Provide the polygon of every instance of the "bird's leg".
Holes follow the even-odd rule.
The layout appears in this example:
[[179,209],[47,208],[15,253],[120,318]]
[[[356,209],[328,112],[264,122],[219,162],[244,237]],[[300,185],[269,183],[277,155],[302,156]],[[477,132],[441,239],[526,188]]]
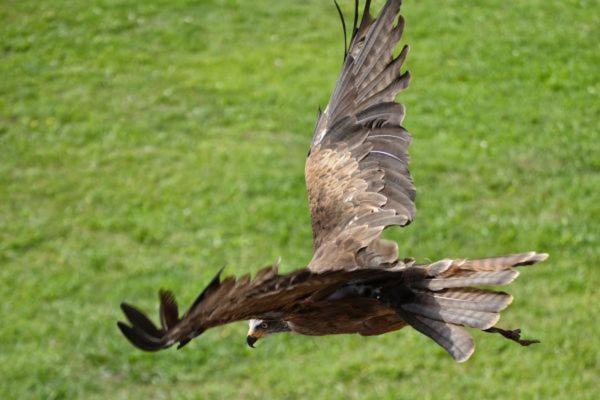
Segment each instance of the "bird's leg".
[[536,343],[540,343],[540,341],[536,339],[521,339],[521,329],[510,330],[506,330],[501,328],[496,327],[492,327],[485,330],[483,332],[494,333],[498,333],[502,335],[502,336],[519,344],[522,346],[528,346]]

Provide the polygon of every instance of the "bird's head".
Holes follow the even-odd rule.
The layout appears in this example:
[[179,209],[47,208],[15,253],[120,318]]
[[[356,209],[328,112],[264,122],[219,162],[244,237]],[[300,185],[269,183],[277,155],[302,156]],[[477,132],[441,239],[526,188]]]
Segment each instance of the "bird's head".
[[249,328],[247,336],[247,342],[248,346],[253,347],[255,342],[259,339],[271,334],[276,333],[285,332],[289,332],[290,328],[286,322],[281,320],[269,320],[253,319],[249,321]]

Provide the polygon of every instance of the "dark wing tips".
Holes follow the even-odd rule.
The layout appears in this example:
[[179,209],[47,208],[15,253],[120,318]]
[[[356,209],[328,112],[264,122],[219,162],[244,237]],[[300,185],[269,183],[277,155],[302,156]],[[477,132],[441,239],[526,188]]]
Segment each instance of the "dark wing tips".
[[[350,46],[360,30],[364,30],[373,20],[373,18],[370,14],[370,8],[371,0],[366,0],[364,7],[360,24],[360,26],[358,25],[359,5],[360,0],[355,0],[354,5],[354,11],[353,22],[351,30]],[[344,39],[344,61],[347,57],[349,49],[347,38],[347,30],[344,15],[337,1],[338,0],[333,0],[335,6],[341,21]]]
[[371,0],[366,0],[364,7],[361,21],[360,25],[358,29],[359,30],[367,25],[372,21],[373,21],[373,17],[371,16],[370,11]]
[[351,41],[352,41],[358,29],[357,22],[358,24],[359,0],[355,0],[354,5],[354,12],[353,25],[351,35]]
[[132,327],[120,321],[117,324],[119,328],[122,333],[128,340],[132,344],[136,347],[142,350],[151,352],[160,350],[166,347],[163,342],[156,338],[149,336],[135,327]]
[[[159,290],[160,309],[159,313],[161,324],[160,329],[142,312],[135,307],[126,303],[121,303],[121,308],[127,319],[130,325],[123,322],[118,322],[118,327],[126,338],[137,348],[147,351],[155,351],[169,347],[176,341],[180,342],[178,349],[182,347],[192,339],[184,335],[179,332],[176,334],[171,330],[180,322],[178,305],[172,292],[165,290]],[[218,288],[221,283],[220,276],[224,268],[223,266],[217,273],[206,287],[196,299],[188,311],[184,314],[183,320],[204,300],[205,296]],[[200,332],[195,332],[193,336],[198,336]],[[173,335],[179,337],[174,339]]]
[[150,319],[143,313],[133,306],[122,302],[121,308],[131,326],[121,321],[117,323],[118,327],[124,336],[136,347],[145,351],[157,351],[169,347],[165,337],[165,330],[158,329]]
[[160,338],[163,334],[146,315],[133,306],[126,303],[121,303],[121,309],[132,326],[140,330],[150,336],[156,338]]
[[205,288],[198,296],[193,303],[187,312],[189,313],[192,310],[199,304],[203,301],[207,294],[216,288],[220,285],[220,276],[226,266],[222,266],[210,282]]
[[165,331],[173,327],[177,323],[179,319],[179,315],[178,306],[174,296],[172,292],[164,290],[160,290],[159,293],[160,305],[160,309],[159,313],[162,327]]
[[341,21],[344,39],[344,60],[346,59],[348,50],[347,43],[347,32],[345,20],[343,13],[337,1],[338,0],[333,0],[335,6],[339,15]]

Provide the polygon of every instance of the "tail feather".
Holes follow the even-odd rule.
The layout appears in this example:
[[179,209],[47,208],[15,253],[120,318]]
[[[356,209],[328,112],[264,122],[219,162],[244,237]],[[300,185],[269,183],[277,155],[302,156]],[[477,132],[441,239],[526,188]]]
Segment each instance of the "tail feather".
[[494,271],[509,270],[515,267],[531,265],[543,261],[548,258],[548,254],[544,253],[537,253],[532,251],[523,253],[514,254],[503,256],[469,260],[458,260],[454,261],[452,266],[447,272],[447,274],[453,274],[459,271]]
[[415,296],[418,302],[421,303],[456,309],[463,309],[476,311],[493,312],[497,313],[506,308],[512,301],[512,296],[504,292],[498,292],[474,288],[454,288],[452,289],[446,289],[434,292],[422,290],[414,290]]
[[458,362],[464,362],[473,354],[475,346],[473,339],[469,333],[463,328],[454,324],[442,322],[407,312],[399,312],[399,315],[416,330],[431,338],[442,347]]
[[419,303],[408,303],[401,305],[403,309],[414,314],[420,315],[435,320],[481,329],[488,329],[497,323],[500,317],[499,313],[462,309],[448,308]]
[[404,292],[409,291],[410,295],[399,296],[386,293],[385,301],[394,307],[400,317],[414,328],[434,340],[460,362],[469,358],[474,349],[472,338],[462,327],[472,327],[488,332],[496,332],[523,345],[527,345],[538,341],[520,339],[520,330],[508,331],[495,327],[500,317],[500,311],[504,310],[512,301],[512,296],[506,293],[472,287],[482,285],[505,285],[513,281],[519,274],[515,267],[530,265],[543,261],[549,256],[544,253],[529,252],[498,257],[472,260],[441,260],[430,264],[401,267],[405,272],[404,283],[408,285],[398,289]]
[[426,279],[416,283],[414,287],[425,288],[431,290],[439,290],[449,288],[453,288],[483,285],[504,285],[512,282],[519,274],[519,272],[515,270],[503,270],[499,271],[479,272],[461,272],[445,277],[437,277],[430,279]]

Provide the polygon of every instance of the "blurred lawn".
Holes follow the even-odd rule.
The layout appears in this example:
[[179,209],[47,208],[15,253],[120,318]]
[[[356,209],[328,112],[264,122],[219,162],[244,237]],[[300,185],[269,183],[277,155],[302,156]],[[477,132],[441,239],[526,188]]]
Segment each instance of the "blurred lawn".
[[[531,250],[551,252],[551,260],[525,272],[510,289],[517,299],[501,321],[504,327],[523,327],[526,336],[540,338],[543,344],[523,349],[494,335],[475,333],[479,349],[468,363],[459,365],[429,340],[411,330],[370,338],[346,336],[315,338],[284,335],[261,342],[255,351],[244,345],[245,323],[210,331],[183,350],[149,354],[133,349],[115,328],[123,298],[155,313],[157,288],[172,288],[186,307],[219,266],[227,265],[229,273],[253,271],[282,255],[285,271],[304,266],[311,257],[311,234],[304,187],[303,166],[318,105],[325,105],[339,70],[342,54],[341,31],[335,10],[330,1],[136,1],[130,0],[58,1],[3,0],[0,4],[0,290],[0,399],[123,398],[365,399],[598,398],[599,354],[598,335],[600,138],[598,134],[599,98],[599,7],[596,1],[405,1],[407,29],[404,41],[412,46],[408,64],[414,77],[410,89],[400,96],[408,110],[406,125],[414,135],[412,171],[419,191],[417,220],[409,227],[386,234],[400,243],[401,254],[422,260],[449,257],[475,257]],[[343,0],[344,9],[351,12],[352,1]]]

